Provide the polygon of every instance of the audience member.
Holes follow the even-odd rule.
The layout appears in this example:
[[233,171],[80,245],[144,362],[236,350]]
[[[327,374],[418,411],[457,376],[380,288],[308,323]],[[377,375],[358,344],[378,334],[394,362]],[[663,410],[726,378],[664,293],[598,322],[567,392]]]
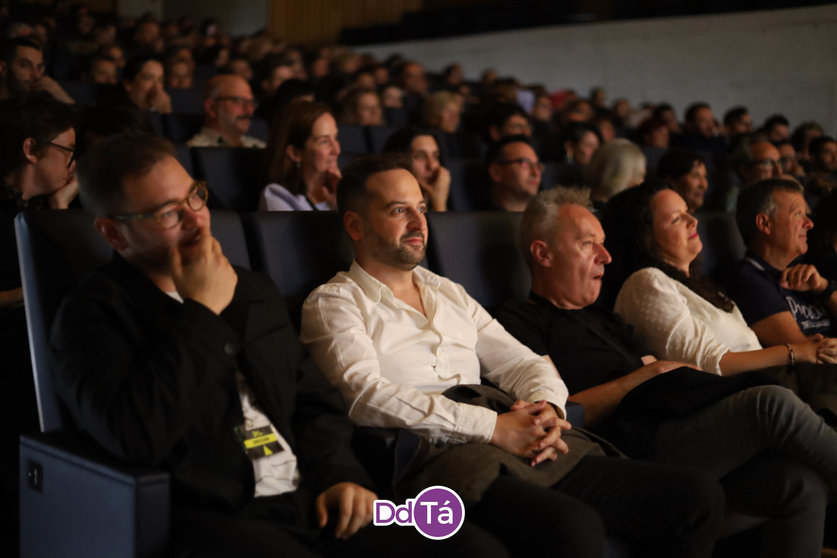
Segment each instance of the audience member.
[[786,117],[780,114],[774,114],[766,119],[762,129],[770,142],[775,144],[783,140],[789,139],[789,122]]
[[3,131],[0,135],[0,175],[3,183],[0,189],[0,351],[4,357],[0,377],[0,447],[7,448],[0,459],[0,544],[16,537],[18,469],[17,448],[20,434],[39,431],[36,402],[30,361],[14,223],[15,215],[23,209],[66,208],[79,190],[74,179],[75,155],[75,118],[72,108],[43,91],[0,101],[0,120],[3,124]]
[[[533,276],[528,300],[509,302],[497,316],[509,332],[540,355],[552,360],[569,388],[570,399],[585,406],[585,423],[632,455],[666,463],[700,468],[718,477],[726,491],[726,510],[771,518],[761,529],[761,548],[774,557],[820,556],[823,538],[823,523],[828,493],[822,477],[834,480],[830,445],[835,433],[789,390],[775,386],[754,387],[766,380],[752,375],[738,379],[722,378],[690,368],[679,362],[657,360],[634,335],[630,327],[611,312],[595,304],[610,256],[604,246],[604,233],[596,217],[590,211],[587,193],[576,189],[557,188],[537,195],[528,205],[521,224],[520,245]],[[668,409],[660,401],[670,401],[677,407]],[[799,445],[800,434],[813,438]],[[655,412],[652,421],[643,412]]]
[[487,155],[487,171],[490,183],[489,204],[491,209],[506,211],[523,211],[527,203],[538,191],[541,183],[543,166],[530,142],[530,137],[523,135],[506,137],[493,144]]
[[463,101],[461,95],[447,91],[437,91],[427,96],[424,100],[421,110],[421,124],[425,127],[445,133],[453,134],[457,132],[459,127],[461,115],[463,111]]
[[141,109],[164,114],[172,113],[171,100],[164,88],[164,68],[162,62],[156,55],[145,54],[132,58],[126,62],[122,75],[122,84],[129,99]]
[[837,281],[837,190],[832,190],[820,199],[814,210],[812,217],[815,226],[808,232],[809,249],[804,258],[806,262],[812,264],[822,276],[831,281]]
[[576,185],[584,185],[584,169],[589,163],[593,155],[602,142],[599,130],[595,127],[586,123],[572,123],[565,129],[563,143],[565,154],[564,164],[558,179],[558,184],[569,186]]
[[800,184],[794,181],[780,178],[761,181],[744,188],[739,196],[736,217],[738,227],[747,247],[747,254],[736,266],[729,278],[728,291],[739,307],[744,317],[763,345],[780,345],[786,343],[802,343],[816,335],[834,335],[837,309],[837,283],[832,283],[820,275],[814,266],[795,262],[808,251],[807,234],[814,224],[808,216],[809,210]]
[[211,77],[204,86],[203,91],[204,125],[201,131],[186,143],[191,147],[224,146],[254,148],[264,148],[265,142],[245,134],[250,127],[256,105],[249,84],[240,76],[229,74],[222,74]]
[[272,125],[267,147],[268,155],[267,177],[270,182],[262,191],[259,204],[260,210],[286,211],[307,210],[331,210],[336,208],[336,187],[341,175],[338,165],[338,157],[341,152],[336,122],[327,105],[308,101],[295,101],[286,106],[277,116]]
[[809,171],[810,158],[809,145],[812,140],[823,135],[825,130],[818,123],[811,121],[807,121],[797,126],[790,138],[796,151],[800,162],[805,170]]
[[45,73],[44,55],[41,45],[32,39],[23,37],[3,41],[0,53],[0,100],[14,96],[30,94],[37,91],[45,91],[57,100],[72,105],[74,101],[57,82]]
[[809,144],[810,162],[810,171],[805,184],[808,194],[816,196],[821,195],[837,187],[837,142],[833,137],[823,135],[812,139]]
[[642,121],[638,129],[639,147],[646,159],[647,173],[647,177],[650,179],[658,176],[657,172],[660,159],[669,147],[670,136],[668,128],[665,122],[661,119],[652,116]]
[[670,187],[680,195],[686,203],[690,214],[700,210],[703,205],[706,192],[708,187],[706,166],[705,159],[696,151],[680,148],[672,148],[666,152],[660,160],[657,170],[657,175],[662,182]]
[[728,110],[724,115],[723,123],[724,125],[725,135],[730,142],[736,137],[745,134],[750,134],[752,131],[752,120],[747,108],[743,106],[737,106]]
[[804,184],[805,180],[805,171],[800,163],[795,149],[792,143],[788,138],[775,143],[775,147],[778,149],[780,156],[780,162],[783,176],[791,177],[799,182]]
[[451,184],[450,172],[442,164],[439,144],[433,131],[412,127],[408,127],[397,130],[389,137],[383,148],[383,153],[405,153],[409,158],[409,164],[410,170],[416,178],[425,196],[428,209],[434,211],[446,211],[448,207],[448,200]]
[[115,60],[105,55],[94,55],[88,61],[87,69],[81,74],[82,81],[92,83],[99,85],[110,85],[115,86],[118,82],[117,76],[118,70]]
[[736,172],[734,176],[729,177],[731,181],[723,197],[722,208],[728,212],[734,212],[736,207],[739,194],[743,187],[758,181],[781,176],[782,170],[779,150],[767,140],[765,134],[755,133],[749,135],[739,136],[732,148],[730,163]]
[[595,204],[602,206],[613,196],[625,189],[641,184],[645,180],[646,166],[645,158],[640,149],[633,143],[625,139],[618,138],[605,143],[595,151],[589,163],[584,170],[585,184],[591,188],[591,196]]
[[496,142],[505,137],[518,135],[531,136],[532,132],[528,116],[524,109],[516,103],[498,103],[489,108],[486,115],[487,137],[492,142]]
[[167,59],[164,71],[165,75],[165,87],[168,89],[192,89],[194,80],[194,67],[187,58],[180,57]]
[[[303,309],[301,338],[330,382],[340,389],[355,424],[404,429],[435,445],[437,457],[420,473],[421,484],[439,484],[453,488],[469,506],[467,517],[499,538],[506,547],[522,555],[601,556],[605,530],[640,545],[645,556],[709,556],[719,521],[719,488],[702,472],[606,457],[590,438],[571,429],[563,418],[566,387],[551,365],[509,336],[460,286],[417,266],[424,259],[427,236],[424,198],[414,177],[392,160],[371,157],[351,164],[337,190],[345,227],[355,247],[356,258],[350,270],[339,274],[308,296]],[[492,403],[482,407],[473,397],[481,395]],[[482,377],[501,389],[479,386]]]
[[375,90],[370,88],[362,88],[358,87],[350,91],[342,102],[341,119],[341,123],[363,126],[378,126],[383,125],[383,112],[380,98]]

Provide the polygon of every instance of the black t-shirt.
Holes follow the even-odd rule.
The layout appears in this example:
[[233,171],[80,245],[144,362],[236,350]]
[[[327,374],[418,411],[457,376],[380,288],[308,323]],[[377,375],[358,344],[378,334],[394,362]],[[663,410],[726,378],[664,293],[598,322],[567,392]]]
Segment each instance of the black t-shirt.
[[496,316],[507,331],[538,354],[549,355],[572,394],[613,380],[632,372],[643,365],[640,357],[650,354],[634,336],[633,329],[611,312],[595,305],[579,310],[566,310],[557,308],[547,300],[532,293],[529,301],[512,301],[505,304]]

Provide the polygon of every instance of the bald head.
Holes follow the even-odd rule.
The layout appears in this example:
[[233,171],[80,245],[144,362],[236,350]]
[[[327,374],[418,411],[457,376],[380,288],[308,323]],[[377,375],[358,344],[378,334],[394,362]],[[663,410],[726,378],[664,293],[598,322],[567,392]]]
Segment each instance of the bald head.
[[212,77],[207,82],[204,89],[204,103],[205,123],[207,127],[220,133],[230,145],[238,147],[241,143],[241,138],[249,129],[255,107],[255,103],[250,86],[241,76],[230,74],[224,74]]

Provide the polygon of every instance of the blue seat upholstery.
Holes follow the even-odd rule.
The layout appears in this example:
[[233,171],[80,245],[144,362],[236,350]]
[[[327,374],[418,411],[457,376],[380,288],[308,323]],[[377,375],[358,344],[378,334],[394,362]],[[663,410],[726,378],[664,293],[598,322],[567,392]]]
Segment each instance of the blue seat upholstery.
[[207,181],[209,188],[226,209],[238,211],[248,211],[257,209],[259,194],[266,184],[265,174],[267,154],[264,149],[252,148],[210,147],[192,147],[195,176]]

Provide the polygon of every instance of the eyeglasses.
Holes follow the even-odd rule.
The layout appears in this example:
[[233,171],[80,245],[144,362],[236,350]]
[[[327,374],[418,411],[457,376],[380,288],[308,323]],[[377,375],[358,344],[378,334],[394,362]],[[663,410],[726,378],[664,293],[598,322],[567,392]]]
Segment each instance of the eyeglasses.
[[541,173],[544,169],[544,164],[542,163],[533,161],[528,158],[522,157],[524,158],[520,158],[498,161],[496,161],[496,164],[500,165],[519,164],[523,170],[527,170],[536,169]]
[[215,101],[230,101],[239,106],[245,108],[252,108],[254,111],[258,106],[258,101],[253,98],[249,98],[238,96],[222,96],[214,98]]
[[129,221],[139,219],[155,219],[160,229],[168,229],[173,227],[182,221],[185,211],[185,206],[188,206],[192,211],[196,212],[200,210],[205,206],[208,199],[208,189],[205,181],[195,181],[186,198],[180,201],[168,203],[151,213],[139,213],[133,214],[111,215],[112,219],[123,221]]
[[67,168],[70,168],[75,160],[76,155],[75,152],[75,148],[65,146],[49,141],[48,144],[49,145],[71,154],[69,160],[67,164]]

